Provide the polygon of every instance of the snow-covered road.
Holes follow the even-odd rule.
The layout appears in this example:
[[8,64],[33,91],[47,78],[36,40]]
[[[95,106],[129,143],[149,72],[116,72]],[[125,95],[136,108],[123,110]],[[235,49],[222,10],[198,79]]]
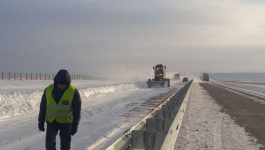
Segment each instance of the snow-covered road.
[[256,139],[250,136],[243,128],[236,124],[234,120],[227,114],[222,111],[222,109],[203,87],[200,86],[198,82],[194,82],[192,88],[191,94],[184,117],[183,121],[175,146],[175,150],[194,149],[208,149],[210,150],[215,149],[219,150],[224,149],[242,150],[243,149],[254,150],[258,150],[261,145],[256,143]]
[[[119,83],[107,82],[85,81],[74,81],[73,84],[79,89],[82,100],[82,117],[80,123],[78,132],[72,139],[72,150],[93,149],[104,149],[118,138],[124,132],[148,114],[148,106],[144,107],[141,104],[149,99],[158,100],[173,89],[182,87],[184,85],[179,82],[173,82],[171,88],[156,88],[148,89],[144,82],[132,83]],[[39,131],[37,127],[37,120],[40,100],[43,93],[44,88],[52,82],[50,81],[1,81],[0,88],[0,147],[4,150],[45,150],[45,133]],[[57,148],[59,149],[60,141],[58,135],[57,140]]]
[[[158,100],[172,90],[184,86],[179,82],[173,82],[171,88],[146,88],[146,84],[142,82],[127,83],[87,81],[73,81],[73,84],[79,89],[82,100],[82,117],[80,123],[78,133],[72,139],[72,150],[91,150],[104,149],[120,137],[124,132],[137,123],[149,113],[147,109],[153,106],[143,105],[146,101],[154,100]],[[245,130],[237,125],[229,115],[220,112],[221,108],[197,82],[194,82],[190,99],[184,118],[177,141],[175,149],[219,149],[223,148],[232,149],[258,149],[259,145],[256,145],[254,137],[249,137]],[[37,125],[37,121],[40,99],[43,93],[44,88],[49,85],[52,81],[0,81],[0,144],[1,150],[45,150],[45,133],[38,130]],[[219,82],[215,81],[215,84],[221,84],[224,86],[255,92],[260,94],[265,93],[265,86],[259,85]],[[57,149],[59,149],[60,141],[58,135],[57,140]]]

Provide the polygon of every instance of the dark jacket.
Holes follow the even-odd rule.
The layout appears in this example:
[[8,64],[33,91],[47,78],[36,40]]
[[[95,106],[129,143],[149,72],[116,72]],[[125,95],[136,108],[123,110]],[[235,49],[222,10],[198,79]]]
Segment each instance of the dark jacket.
[[[67,70],[60,70],[56,75],[54,79],[54,88],[52,92],[53,97],[56,103],[58,103],[63,95],[65,91],[66,90],[61,90],[57,87],[57,83],[64,82],[68,85],[67,86],[65,89],[67,89],[71,84],[71,79],[70,75]],[[78,90],[76,88],[74,95],[72,103],[73,119],[73,124],[77,124],[78,125],[80,120],[81,114],[81,100],[80,95]],[[45,89],[41,100],[40,107],[39,115],[38,120],[40,122],[45,122],[46,110],[46,106],[47,102],[46,95],[45,96],[46,89]]]

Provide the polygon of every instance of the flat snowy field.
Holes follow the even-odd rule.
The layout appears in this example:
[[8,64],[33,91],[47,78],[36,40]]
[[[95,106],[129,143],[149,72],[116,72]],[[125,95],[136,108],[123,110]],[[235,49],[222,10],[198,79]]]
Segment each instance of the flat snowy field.
[[[77,134],[72,137],[72,150],[90,150],[105,149],[116,140],[127,130],[149,114],[148,109],[152,106],[141,105],[148,100],[158,100],[172,90],[183,86],[182,82],[172,82],[171,88],[147,88],[145,82],[120,83],[110,82],[84,81],[74,81],[71,83],[79,89],[82,100],[82,116]],[[228,149],[258,149],[259,145],[256,144],[254,138],[245,133],[244,129],[236,125],[230,117],[219,110],[221,109],[203,88],[199,86],[198,82],[194,82],[188,105],[176,144],[175,149],[218,149],[221,147]],[[37,125],[37,120],[40,100],[44,90],[53,81],[0,81],[0,144],[1,150],[45,150],[45,133],[38,130]],[[234,83],[229,83],[229,86],[233,86],[240,87],[261,93],[265,92],[265,87],[260,85],[250,85]],[[57,149],[59,149],[60,141],[58,135],[57,140]]]

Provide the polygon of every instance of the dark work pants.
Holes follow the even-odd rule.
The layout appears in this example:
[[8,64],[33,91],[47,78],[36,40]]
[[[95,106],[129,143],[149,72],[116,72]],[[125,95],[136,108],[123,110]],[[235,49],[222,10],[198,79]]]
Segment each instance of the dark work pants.
[[61,150],[70,150],[71,138],[71,124],[69,124],[59,123],[55,121],[52,123],[47,122],[46,142],[46,150],[56,150],[56,138],[58,131],[60,131],[59,136],[60,134],[60,138]]

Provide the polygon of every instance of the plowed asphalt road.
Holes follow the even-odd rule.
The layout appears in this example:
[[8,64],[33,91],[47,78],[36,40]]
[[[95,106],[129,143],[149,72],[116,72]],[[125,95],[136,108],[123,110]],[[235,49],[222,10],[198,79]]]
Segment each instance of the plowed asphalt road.
[[[244,129],[258,140],[257,142],[265,147],[265,106],[258,102],[253,99],[257,99],[257,97],[251,97],[250,95],[246,95],[242,93],[239,94],[232,92],[220,87],[206,83],[201,83],[200,85],[208,91],[209,93],[223,109],[223,110],[231,116],[240,127],[241,125]],[[261,98],[260,98],[259,100],[265,100]]]

